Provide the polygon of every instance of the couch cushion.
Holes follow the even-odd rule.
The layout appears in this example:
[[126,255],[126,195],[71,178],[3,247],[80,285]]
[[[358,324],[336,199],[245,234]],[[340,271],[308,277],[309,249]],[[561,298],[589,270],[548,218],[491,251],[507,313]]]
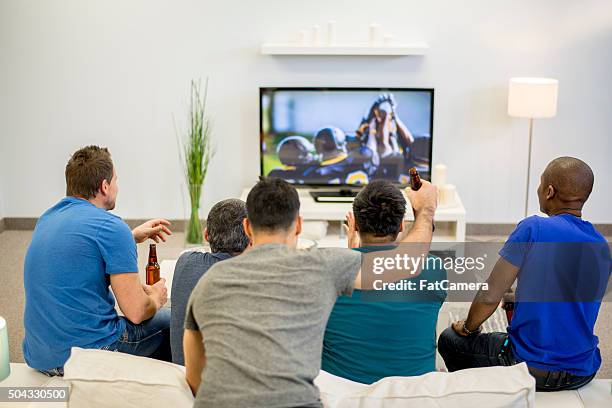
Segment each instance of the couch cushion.
[[576,391],[579,395],[585,407],[591,408],[597,408],[612,407],[612,379],[595,379],[585,386]]
[[536,408],[608,408],[612,407],[612,380],[608,379],[596,379],[578,390],[553,392],[536,392]]
[[[16,403],[22,408],[68,408],[68,401],[33,401],[26,405],[20,405],[23,403]],[[46,376],[47,380],[41,387],[46,388],[68,388],[68,396],[70,396],[70,383],[61,377],[54,377],[50,378]]]
[[390,408],[410,406],[431,407],[449,406],[454,408],[486,406],[491,408],[498,407],[535,407],[535,380],[529,375],[526,364],[522,363],[511,367],[496,367],[478,368],[449,373],[436,372],[417,377],[388,377],[370,385],[361,384],[337,377],[322,371],[315,381],[321,392],[321,397],[325,406],[331,408],[341,408],[358,407],[362,408],[379,407]]
[[71,355],[64,368],[65,372],[64,380],[70,383],[71,389],[69,407],[120,407],[125,408],[145,406],[149,408],[157,407],[164,408],[170,406],[174,408],[192,407],[194,399],[186,381],[184,367],[148,358],[134,356],[122,353],[98,350],[88,350],[77,348],[72,348]]

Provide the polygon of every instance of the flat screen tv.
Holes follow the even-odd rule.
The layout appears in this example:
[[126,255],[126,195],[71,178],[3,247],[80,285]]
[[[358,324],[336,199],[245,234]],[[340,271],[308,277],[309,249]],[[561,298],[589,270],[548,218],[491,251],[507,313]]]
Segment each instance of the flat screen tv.
[[373,179],[385,179],[404,185],[409,183],[409,168],[416,167],[424,179],[430,179],[431,166],[434,94],[433,89],[399,88],[260,88],[260,139],[261,175],[282,178],[295,185],[314,186],[336,185],[343,186],[356,186],[366,184]]

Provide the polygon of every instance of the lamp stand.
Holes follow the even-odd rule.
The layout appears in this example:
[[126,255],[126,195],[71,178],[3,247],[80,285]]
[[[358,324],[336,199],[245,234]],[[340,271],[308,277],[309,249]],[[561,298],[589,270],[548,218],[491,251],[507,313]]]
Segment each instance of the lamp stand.
[[529,118],[529,134],[528,151],[527,170],[526,187],[525,204],[524,215],[526,219],[528,212],[528,206],[530,178],[531,155],[532,147],[532,140],[533,122],[533,118]]

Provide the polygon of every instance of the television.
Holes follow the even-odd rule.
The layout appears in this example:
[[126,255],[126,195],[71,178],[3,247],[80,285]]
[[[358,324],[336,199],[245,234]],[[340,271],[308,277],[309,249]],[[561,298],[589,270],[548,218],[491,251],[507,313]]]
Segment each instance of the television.
[[374,179],[385,179],[401,185],[409,184],[409,168],[416,167],[422,178],[429,180],[431,171],[434,89],[406,88],[308,88],[268,87],[260,89],[260,167],[262,176],[279,177],[297,186],[356,186],[363,185]]

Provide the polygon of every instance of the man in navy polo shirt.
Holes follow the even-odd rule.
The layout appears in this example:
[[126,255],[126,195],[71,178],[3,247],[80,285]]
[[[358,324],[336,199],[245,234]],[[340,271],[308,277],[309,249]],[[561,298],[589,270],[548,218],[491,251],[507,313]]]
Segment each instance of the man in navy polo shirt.
[[[601,363],[598,339],[593,330],[610,275],[611,261],[608,243],[591,223],[582,219],[582,208],[593,188],[594,176],[589,166],[581,160],[570,157],[561,157],[552,161],[544,171],[537,191],[541,209],[548,217],[531,216],[520,222],[500,252],[500,257],[488,280],[489,290],[479,292],[474,299],[466,320],[454,323],[441,334],[438,343],[439,350],[450,371],[474,367],[514,364],[525,361],[536,382],[537,391],[552,391],[577,389],[593,379]],[[510,289],[516,279],[517,283],[515,310],[507,333],[480,333],[480,325],[495,311],[505,292]]]
[[211,209],[208,215],[204,232],[204,237],[210,246],[210,252],[192,251],[183,253],[177,261],[174,271],[172,286],[172,305],[170,335],[173,364],[185,365],[183,345],[184,324],[188,301],[193,290],[199,281],[212,266],[217,263],[239,255],[249,247],[250,242],[244,231],[242,224],[247,215],[246,203],[238,199],[226,199],[215,204]]
[[[63,375],[63,367],[70,354],[71,347],[102,349],[170,360],[169,336],[170,310],[161,308],[167,302],[167,290],[163,279],[151,286],[143,285],[139,279],[136,245],[149,239],[165,241],[164,234],[170,234],[169,222],[161,219],[149,221],[131,231],[125,222],[109,211],[114,209],[118,190],[117,177],[110,154],[106,148],[89,146],[76,151],[66,165],[65,173],[67,188],[66,196],[42,215],[37,223],[25,260],[24,279],[26,302],[24,315],[25,337],[23,343],[24,356],[28,365],[48,375]],[[124,316],[119,317],[115,309],[115,297]]]

